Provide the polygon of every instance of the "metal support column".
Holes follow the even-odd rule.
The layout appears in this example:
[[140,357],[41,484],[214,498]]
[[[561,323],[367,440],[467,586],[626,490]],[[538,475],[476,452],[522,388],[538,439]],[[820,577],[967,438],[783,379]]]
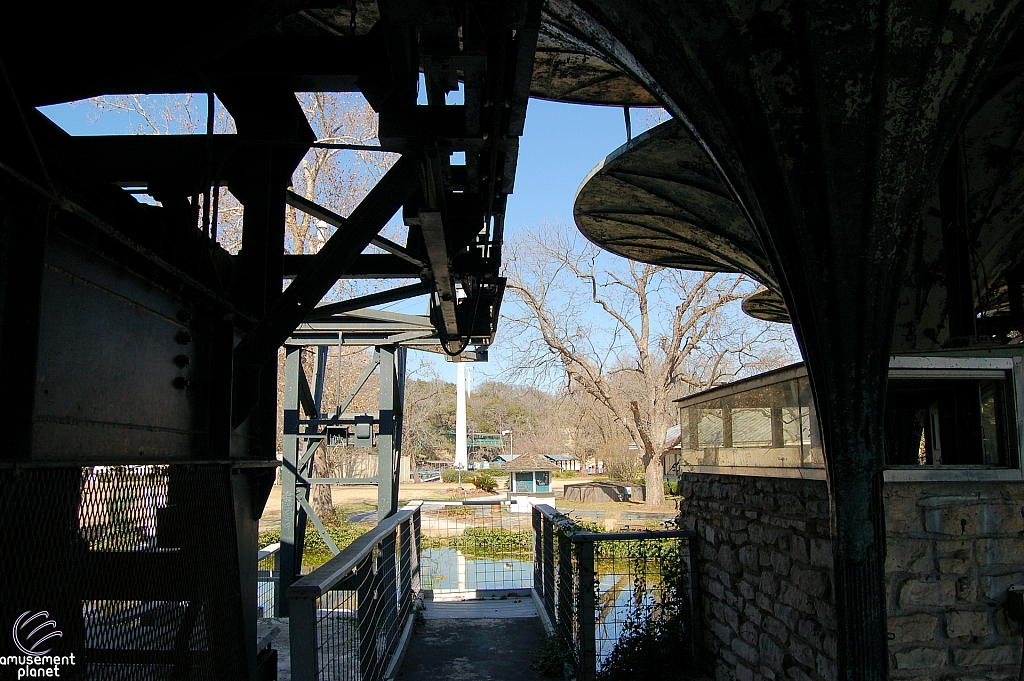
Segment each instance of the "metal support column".
[[382,520],[397,512],[398,497],[397,490],[397,473],[400,468],[400,444],[397,425],[400,421],[401,402],[399,398],[399,363],[404,370],[404,362],[399,362],[400,347],[394,346],[383,346],[377,348],[380,360],[379,427],[377,440],[378,456],[378,521]]
[[301,570],[301,566],[305,527],[305,513],[298,508],[296,494],[305,492],[306,488],[297,486],[299,455],[299,386],[301,367],[301,346],[286,346],[282,455],[281,480],[281,493],[280,550],[279,554],[280,576],[275,596],[275,611],[279,617],[288,617],[288,600],[285,596],[286,591],[297,578]]

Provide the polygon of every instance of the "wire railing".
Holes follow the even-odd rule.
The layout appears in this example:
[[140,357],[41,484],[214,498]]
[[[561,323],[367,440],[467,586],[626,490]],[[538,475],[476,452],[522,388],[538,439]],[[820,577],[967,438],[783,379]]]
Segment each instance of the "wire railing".
[[257,610],[259,619],[276,617],[275,604],[275,597],[279,582],[279,574],[277,566],[277,559],[280,549],[280,543],[275,543],[259,549],[257,569]]
[[294,681],[376,681],[391,677],[398,660],[396,654],[411,632],[414,594],[418,591],[421,517],[420,502],[413,502],[358,539],[324,565],[297,581],[289,588],[291,673]]
[[533,536],[529,514],[511,512],[498,501],[424,502],[421,507],[422,521],[421,586],[435,594],[493,590],[509,590],[528,589],[533,586]]
[[694,562],[696,534],[691,530],[670,530],[610,533],[590,532],[547,505],[537,505],[533,509],[534,547],[534,588],[559,641],[568,677],[583,681],[629,677],[644,678],[649,668],[656,679],[666,668],[695,667],[698,663],[698,605]]

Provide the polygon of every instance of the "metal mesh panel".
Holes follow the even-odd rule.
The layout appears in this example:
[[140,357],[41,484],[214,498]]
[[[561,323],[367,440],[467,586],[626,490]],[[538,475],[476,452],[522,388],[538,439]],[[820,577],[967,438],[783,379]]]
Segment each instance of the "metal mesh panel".
[[147,466],[0,468],[0,553],[5,559],[0,574],[0,616],[5,627],[23,612],[46,612],[62,635],[47,642],[54,654],[76,654],[75,666],[61,670],[61,678],[118,679],[227,678],[217,670],[236,668],[243,655],[236,553],[228,467],[220,465],[151,465]]
[[[395,654],[404,631],[411,621],[415,586],[418,578],[414,553],[418,544],[419,510],[403,512],[362,538],[326,564],[301,580],[289,592],[292,676],[297,681],[376,681],[383,679]],[[344,564],[343,574],[336,571],[339,564]]]
[[540,547],[534,572],[542,577],[537,591],[562,643],[563,658],[570,677],[579,679],[643,677],[648,669],[697,664],[696,596],[691,555],[694,532],[677,530],[617,533],[587,533],[569,518],[538,507],[534,513],[535,545]]
[[533,565],[534,543],[532,520],[530,514],[512,513],[499,505],[433,504],[427,502],[422,505],[422,551],[421,555],[422,587],[436,592],[487,589],[523,589],[533,587]]
[[276,616],[275,604],[276,600],[276,591],[280,580],[280,576],[277,566],[277,559],[280,552],[280,545],[276,544],[269,548],[260,550],[260,556],[257,563],[257,618],[271,618]]

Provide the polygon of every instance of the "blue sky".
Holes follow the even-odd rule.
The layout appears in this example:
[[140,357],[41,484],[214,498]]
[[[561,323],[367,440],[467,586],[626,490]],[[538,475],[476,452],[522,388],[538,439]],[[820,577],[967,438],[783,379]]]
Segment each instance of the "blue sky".
[[[506,238],[514,238],[518,230],[547,221],[561,221],[571,225],[573,198],[581,182],[602,159],[626,141],[624,116],[622,108],[575,105],[531,99],[528,107],[525,131],[521,141],[514,191],[509,200],[506,218]],[[126,115],[107,114],[97,117],[92,107],[65,104],[42,108],[45,114],[69,133],[75,135],[130,134],[141,121]],[[504,364],[504,349],[499,342],[490,349],[491,362],[475,366],[475,382],[498,375]],[[391,311],[418,314],[426,313],[426,298],[417,298],[386,306]],[[454,381],[455,365],[419,353],[418,359],[432,363],[444,379]],[[647,128],[643,110],[632,110],[632,126],[634,136]],[[205,95],[195,95],[194,108],[205,118]],[[448,103],[459,103],[460,93],[452,93]]]

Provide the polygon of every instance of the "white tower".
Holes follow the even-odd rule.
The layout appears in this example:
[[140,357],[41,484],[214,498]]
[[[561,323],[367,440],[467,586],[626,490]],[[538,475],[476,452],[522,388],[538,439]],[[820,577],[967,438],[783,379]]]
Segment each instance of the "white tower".
[[455,456],[455,464],[456,468],[468,469],[467,432],[466,397],[466,371],[464,362],[458,361],[457,366],[457,404],[456,427]]

